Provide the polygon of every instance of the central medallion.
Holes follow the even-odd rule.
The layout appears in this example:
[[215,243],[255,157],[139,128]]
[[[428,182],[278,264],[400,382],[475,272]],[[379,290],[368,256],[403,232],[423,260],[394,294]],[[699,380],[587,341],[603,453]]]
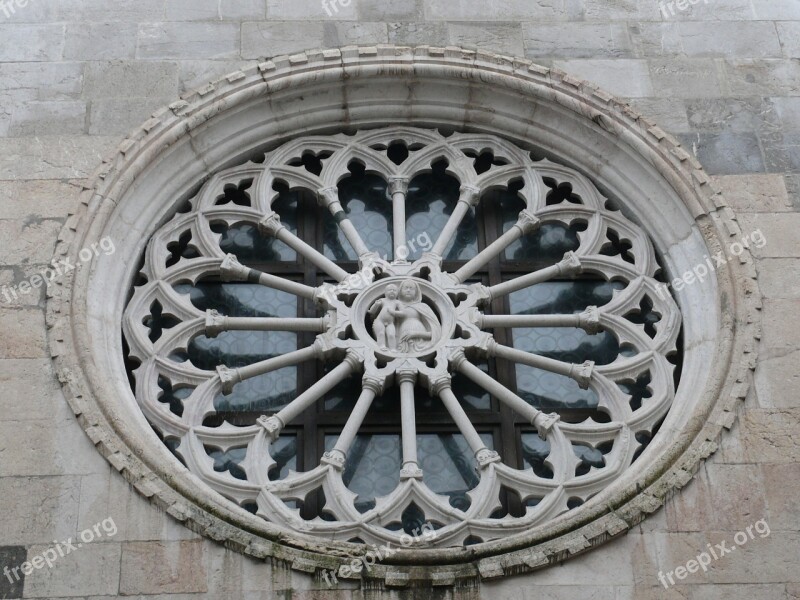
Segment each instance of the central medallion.
[[450,299],[428,281],[414,277],[407,276],[381,279],[362,292],[355,301],[353,306],[355,318],[353,322],[354,331],[357,337],[373,347],[375,351],[388,357],[416,357],[432,352],[451,336],[455,325],[454,307]]

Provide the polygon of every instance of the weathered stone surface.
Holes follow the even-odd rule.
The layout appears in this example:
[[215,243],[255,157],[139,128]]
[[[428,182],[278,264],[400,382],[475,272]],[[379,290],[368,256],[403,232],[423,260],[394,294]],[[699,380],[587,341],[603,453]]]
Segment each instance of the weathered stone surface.
[[[0,328],[4,333],[0,338],[0,358],[6,359],[35,358],[43,358],[47,354],[45,344],[44,315],[41,310],[33,309],[13,309],[5,308],[5,297],[0,308]],[[0,471],[3,466],[0,462]],[[46,456],[41,458],[46,461]]]
[[704,134],[700,133],[678,136],[685,148],[697,158],[708,172],[713,175],[724,175],[742,173],[756,173],[765,171],[764,161],[757,136],[751,133],[738,133],[725,131],[719,134]]
[[266,58],[283,53],[294,53],[302,51],[307,47],[309,39],[321,39],[323,35],[323,22],[276,22],[242,23],[242,45],[241,54],[243,58],[250,59]]
[[159,109],[170,104],[176,98],[168,96],[163,97],[117,98],[105,98],[93,100],[90,105],[89,114],[89,127],[88,131],[90,135],[111,135],[115,134],[124,135],[141,125],[154,113]]
[[[328,0],[327,4],[319,0],[300,0],[289,2],[282,0],[268,0],[267,16],[270,21],[291,20],[307,21],[321,19],[356,20],[358,0]],[[282,50],[277,53],[288,52],[293,52],[290,50]],[[307,42],[311,40],[319,40],[315,38],[308,38]]]
[[40,219],[35,218],[28,221],[20,221],[0,220],[0,237],[9,241],[0,251],[0,264],[6,265],[27,264],[45,264],[51,259],[55,243],[56,235],[63,225],[60,220]]
[[485,25],[468,23],[452,23],[448,25],[449,39],[449,44],[453,45],[480,49],[501,54],[506,54],[518,56],[523,55],[522,30],[519,23],[499,24],[494,23]]
[[741,216],[742,229],[746,231],[753,231],[760,230],[768,242],[760,248],[753,246],[753,253],[760,258],[797,258],[800,254],[800,214],[796,213],[786,214],[750,214]]
[[49,135],[73,135],[85,132],[86,126],[87,104],[83,101],[50,101],[40,102],[23,102],[16,106],[12,113],[8,135],[15,137]]
[[792,0],[751,0],[755,14],[755,18],[763,20],[793,20],[800,19],[800,6]]
[[780,115],[771,99],[755,98],[735,98],[731,99],[711,98],[687,100],[687,115],[692,129],[711,132],[719,132],[727,130],[741,132],[758,132],[769,133],[778,130],[782,127]]
[[25,575],[21,570],[11,571],[14,567],[18,567],[27,559],[27,552],[25,546],[4,545],[0,547],[0,563],[7,569],[5,577],[0,578],[0,595],[4,598],[22,598],[25,579]]
[[796,495],[788,482],[797,481],[800,476],[800,464],[783,464],[781,465],[767,465],[763,466],[764,478],[764,494],[767,499],[769,516],[768,520],[771,530],[778,531],[783,530],[796,531],[798,520],[800,520],[800,505],[797,501]]
[[80,187],[77,182],[64,180],[0,181],[0,214],[5,220],[26,219],[30,222],[35,222],[33,218],[48,218],[63,219],[77,205]]
[[715,182],[724,196],[727,203],[735,210],[743,212],[754,212],[763,213],[791,211],[793,208],[789,200],[784,178],[779,175],[766,175],[755,174],[751,175],[732,175],[715,177]]
[[361,0],[358,4],[358,19],[364,21],[410,21],[410,22],[422,20],[424,2],[417,0],[394,0],[390,2],[373,2]]
[[641,57],[664,58],[666,55],[682,55],[680,35],[677,23],[667,23],[642,21],[628,25],[632,45],[636,56]]
[[139,25],[138,35],[137,58],[146,59],[206,58],[219,59],[239,57],[240,41],[240,25],[232,23],[160,23]]
[[723,91],[726,95],[739,96],[800,96],[800,62],[791,60],[771,59],[756,60],[752,59],[742,60],[727,60],[722,63],[724,87]]
[[726,465],[713,463],[704,465],[694,478],[693,482],[679,494],[672,497],[666,504],[667,521],[670,531],[705,531],[710,529],[730,531],[736,531],[767,515],[766,501],[763,494],[764,482],[760,467],[753,465]]
[[682,103],[670,99],[662,98],[635,98],[630,101],[632,107],[638,112],[649,119],[654,121],[665,130],[673,134],[688,131],[689,129],[685,108]]
[[119,585],[119,592],[124,595],[159,593],[194,593],[206,591],[206,562],[203,540],[194,541],[164,542],[131,542],[123,544]]
[[631,44],[628,28],[622,23],[536,23],[523,24],[523,37],[526,57],[534,59],[541,57],[570,58],[599,58],[628,57],[632,55]]
[[493,3],[489,11],[484,3],[474,0],[430,0],[425,6],[425,17],[430,20],[454,20],[454,16],[458,15],[458,20],[483,21],[506,21],[525,20],[538,21],[565,20],[579,16],[580,4],[574,0],[501,0]]
[[659,9],[656,3],[639,0],[583,0],[583,7],[584,17],[588,20],[597,20],[601,21],[614,20],[659,20],[660,16]]
[[800,462],[800,442],[796,434],[797,428],[800,424],[800,408],[788,408],[784,409],[752,409],[747,411],[742,418],[743,443],[745,459],[751,462],[784,464]]
[[781,46],[772,22],[721,22],[715,23],[685,22],[680,24],[680,33],[684,52],[689,56],[707,56],[757,58],[778,58],[782,57]]
[[[120,544],[111,541],[104,540],[81,545],[63,557],[59,557],[53,564],[53,568],[48,568],[46,564],[41,568],[33,571],[26,579],[25,596],[29,598],[51,598],[59,596],[118,594],[120,579]],[[28,549],[28,560],[30,561],[54,545],[35,545]]]
[[67,25],[64,58],[68,60],[80,60],[87,61],[125,59],[134,59],[136,51],[138,26],[133,23],[125,23],[113,22],[111,23],[71,23]]
[[80,476],[51,476],[47,477],[0,477],[0,488],[6,512],[2,530],[4,544],[13,544],[26,545],[51,543],[55,538],[60,541],[75,536],[78,530],[77,521],[80,492]]
[[448,43],[448,36],[447,25],[444,23],[405,23],[388,23],[388,35],[389,43],[397,45],[406,45],[413,46],[423,44],[428,44],[444,46]]
[[24,101],[31,100],[67,100],[80,98],[83,86],[83,79],[84,64],[76,62],[41,63],[0,63],[0,94],[7,95],[10,100]]
[[65,24],[30,25],[4,24],[0,23],[0,39],[4,40],[0,48],[0,62],[49,61],[60,61],[63,57],[65,38]]
[[181,22],[197,20],[221,20],[264,19],[266,15],[266,0],[167,0],[165,16],[167,21],[176,21]]
[[573,76],[589,80],[603,88],[609,93],[625,97],[633,98],[653,95],[653,88],[646,61],[625,59],[609,60],[576,60],[554,61],[554,66],[568,72]]
[[800,266],[795,259],[781,258],[759,260],[756,265],[759,276],[759,284],[764,297],[778,299],[800,299]]
[[650,76],[653,83],[654,95],[659,97],[680,98],[696,98],[720,95],[720,86],[718,82],[717,68],[713,61],[704,59],[696,60],[669,60],[659,59],[649,61],[650,69]]
[[122,62],[92,62],[87,64],[86,73],[85,96],[91,98],[124,97],[122,98],[147,96],[166,97],[176,96],[178,88],[177,75],[178,71],[177,66],[174,62],[140,61],[141,62],[126,61]]

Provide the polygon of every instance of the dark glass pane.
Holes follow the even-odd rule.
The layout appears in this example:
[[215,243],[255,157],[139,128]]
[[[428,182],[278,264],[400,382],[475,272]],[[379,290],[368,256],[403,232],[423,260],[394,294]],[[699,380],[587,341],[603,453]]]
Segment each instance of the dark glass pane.
[[[446,162],[440,161],[434,164],[432,172],[417,176],[410,182],[406,203],[407,222],[406,227],[409,255],[409,260],[415,260],[421,257],[422,253],[431,247],[442,231],[458,201],[460,194],[460,185],[457,179],[446,174]],[[457,230],[456,234],[444,253],[445,260],[468,260],[478,252],[477,237],[477,227],[474,209],[470,209]]]
[[[262,234],[255,223],[239,223],[229,227],[223,223],[212,224],[213,230],[221,234],[220,247],[225,253],[234,253],[242,263],[247,264],[257,262],[288,261],[292,262],[298,260],[295,251],[282,242],[267,234]],[[297,230],[297,224],[298,206],[302,192],[298,190],[290,190],[284,188],[273,203],[272,207],[279,215],[282,223],[286,228],[296,234]]]
[[[504,260],[519,261],[525,261],[534,260],[538,262],[554,263],[560,260],[567,251],[575,251],[579,246],[578,232],[584,228],[576,223],[569,227],[559,223],[543,223],[537,231],[521,238],[508,246],[503,255]],[[517,221],[520,213],[525,207],[525,201],[511,190],[496,191],[490,201],[498,203],[502,232],[508,231]]]
[[[362,390],[361,375],[355,375],[349,377],[335,386],[333,389],[324,396],[324,410],[329,411],[350,411],[354,408]],[[324,372],[328,372],[336,365],[326,365]],[[372,409],[377,408],[379,397],[373,402]]]
[[227,471],[235,478],[243,480],[247,479],[245,471],[239,464],[245,459],[248,447],[232,448],[226,451],[216,448],[212,448],[206,447],[206,452],[214,461],[214,470],[217,472],[223,472]]
[[[203,335],[196,337],[190,342],[187,355],[192,364],[202,369],[214,371],[219,364],[237,368],[293,351],[297,349],[297,334],[290,332],[229,331],[220,333],[215,339]],[[254,284],[238,283],[201,283],[195,286],[186,285],[176,286],[177,292],[190,294],[191,302],[201,310],[216,309],[225,315],[237,317],[246,316],[297,317],[297,298],[293,295]],[[297,367],[287,367],[242,382],[236,385],[230,395],[218,395],[213,402],[218,412],[253,412],[260,413],[278,410],[290,402],[297,394]]]
[[[343,477],[344,484],[358,496],[356,500],[356,507],[363,512],[372,508],[376,497],[387,495],[396,488],[399,482],[399,473],[402,466],[402,449],[400,436],[392,434],[373,435],[369,434],[358,434],[349,451]],[[324,438],[326,451],[331,450],[339,436],[328,435]]]
[[[424,481],[429,488],[436,493],[449,496],[451,505],[464,511],[471,503],[466,493],[477,485],[479,481],[473,452],[461,434],[418,434],[417,439],[419,465],[423,472]],[[488,448],[493,449],[493,439],[491,434],[480,434],[484,443]]]
[[[344,210],[368,248],[383,257],[392,257],[393,250],[392,229],[392,204],[388,195],[387,184],[383,179],[375,175],[364,173],[363,167],[353,163],[350,168],[352,175],[341,181],[338,186],[339,199]],[[357,255],[330,213],[325,209],[323,213],[324,233],[324,252],[327,257],[336,260],[357,260]]]
[[521,434],[523,469],[532,468],[535,474],[544,478],[552,478],[553,474],[552,469],[544,463],[550,453],[550,442],[541,439],[537,433],[529,432],[524,432]]
[[283,434],[270,446],[270,452],[276,464],[269,472],[269,479],[274,480],[286,478],[290,470],[297,471],[297,457],[298,451],[296,435],[287,435]]

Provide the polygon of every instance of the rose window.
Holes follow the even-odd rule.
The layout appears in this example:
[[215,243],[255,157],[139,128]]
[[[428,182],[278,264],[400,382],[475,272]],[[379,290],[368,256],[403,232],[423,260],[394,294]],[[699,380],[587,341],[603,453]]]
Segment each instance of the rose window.
[[247,163],[218,172],[151,238],[123,320],[127,361],[136,400],[155,431],[191,473],[232,502],[283,528],[341,541],[394,542],[427,526],[437,535],[413,537],[415,544],[441,546],[474,545],[530,529],[581,505],[626,473],[655,434],[673,402],[681,357],[675,348],[682,324],[677,306],[660,281],[661,269],[648,236],[583,175],[494,136],[396,127],[295,139]]

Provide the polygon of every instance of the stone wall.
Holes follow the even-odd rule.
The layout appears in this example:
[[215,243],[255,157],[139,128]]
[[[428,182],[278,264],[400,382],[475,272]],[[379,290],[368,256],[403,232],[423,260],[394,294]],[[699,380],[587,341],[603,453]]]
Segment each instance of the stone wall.
[[[629,600],[670,598],[778,600],[800,598],[800,454],[800,376],[800,259],[800,2],[796,0],[608,0],[353,0],[347,4],[311,0],[0,0],[0,286],[19,286],[50,261],[59,230],[76,204],[80,185],[131,129],[184,91],[267,56],[320,47],[378,43],[460,45],[531,58],[600,84],[661,124],[699,158],[739,214],[743,231],[761,230],[768,244],[754,249],[764,300],[764,329],[754,387],[732,431],[692,483],[637,529],[589,554],[536,574],[491,581],[473,589],[431,592],[431,597]],[[277,565],[259,563],[194,534],[147,502],[97,453],[64,400],[45,345],[44,289],[0,294],[0,566],[15,567],[111,517],[117,529],[113,536],[100,527],[96,540],[17,581],[0,574],[0,598],[135,597],[153,598],[348,598],[403,596],[403,591],[374,594],[347,583],[331,590],[321,581]],[[735,534],[764,518],[771,534],[754,539],[667,590],[659,583],[658,572],[671,572],[714,544],[733,541]]]

